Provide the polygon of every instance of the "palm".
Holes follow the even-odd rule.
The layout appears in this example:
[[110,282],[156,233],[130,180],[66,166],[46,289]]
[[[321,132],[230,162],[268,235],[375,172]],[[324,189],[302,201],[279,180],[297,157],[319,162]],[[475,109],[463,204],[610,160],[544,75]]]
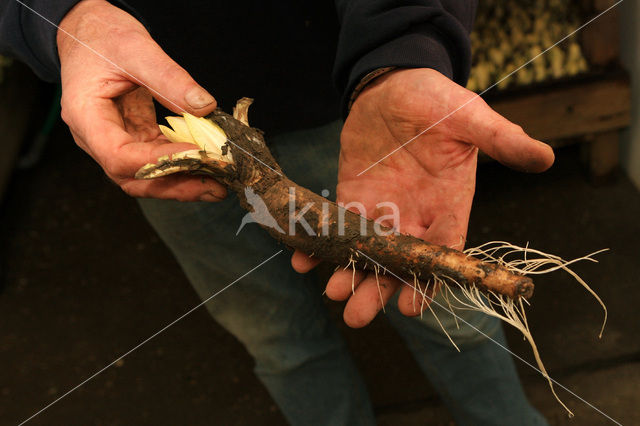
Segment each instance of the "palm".
[[383,212],[376,209],[376,204],[384,201],[396,204],[400,213],[399,230],[437,244],[458,246],[465,235],[474,190],[477,150],[473,145],[456,139],[447,131],[446,126],[435,127],[411,142],[407,142],[447,114],[447,107],[423,105],[427,99],[433,99],[433,94],[426,92],[434,86],[425,86],[425,91],[412,91],[386,100],[381,108],[367,99],[379,96],[377,86],[362,94],[361,103],[355,105],[342,133],[338,191],[338,202],[358,201],[364,204],[369,215],[374,218]]
[[[490,109],[483,101],[434,70],[413,69],[395,71],[378,78],[363,91],[354,104],[342,132],[337,196],[340,203],[359,202],[366,208],[367,215],[373,219],[390,213],[375,207],[382,202],[395,203],[399,212],[399,222],[394,224],[399,230],[433,243],[463,249],[475,185],[475,177],[478,147],[505,165],[522,170],[539,172],[547,169],[553,163],[553,153],[547,145],[529,138],[522,130]],[[379,280],[363,272],[357,272],[354,279],[351,272],[339,270],[328,281],[326,294],[335,301],[349,299],[343,315],[347,324],[356,327],[366,325],[402,284],[386,275]],[[411,287],[402,285],[398,301],[399,309],[407,315],[417,315]],[[313,264],[297,255],[293,260],[294,268],[303,271]],[[352,296],[352,284],[356,289]]]

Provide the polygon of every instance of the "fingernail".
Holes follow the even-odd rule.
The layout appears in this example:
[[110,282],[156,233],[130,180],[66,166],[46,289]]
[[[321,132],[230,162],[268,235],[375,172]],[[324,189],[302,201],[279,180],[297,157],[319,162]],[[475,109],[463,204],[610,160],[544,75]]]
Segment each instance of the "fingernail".
[[209,193],[205,193],[201,195],[199,199],[204,202],[217,202],[221,201],[221,199]]
[[191,89],[187,92],[185,96],[185,100],[189,106],[195,109],[200,109],[210,105],[215,101],[214,97],[201,87],[197,86]]

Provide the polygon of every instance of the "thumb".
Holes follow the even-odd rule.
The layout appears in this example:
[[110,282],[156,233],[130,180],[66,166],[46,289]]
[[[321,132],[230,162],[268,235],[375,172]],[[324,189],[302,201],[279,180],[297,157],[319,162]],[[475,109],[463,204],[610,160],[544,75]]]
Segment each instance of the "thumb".
[[509,167],[520,171],[531,172],[542,172],[548,169],[553,164],[555,156],[550,146],[528,136],[521,127],[511,122],[493,110],[482,99],[478,98],[471,101],[476,105],[472,108],[467,129],[467,142],[477,146],[481,150],[494,159]]
[[134,44],[135,54],[128,53],[122,63],[125,69],[139,80],[138,82],[147,87],[155,99],[170,110],[178,114],[186,112],[199,116],[205,115],[213,111],[217,105],[215,98],[204,89],[190,76],[188,72],[171,59],[151,37],[142,37]]

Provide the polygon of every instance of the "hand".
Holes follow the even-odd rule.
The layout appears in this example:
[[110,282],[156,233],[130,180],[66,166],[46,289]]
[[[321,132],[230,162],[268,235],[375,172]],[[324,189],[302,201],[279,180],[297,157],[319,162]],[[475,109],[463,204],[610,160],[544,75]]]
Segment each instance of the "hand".
[[188,112],[202,117],[216,108],[216,100],[202,88],[155,43],[142,24],[122,10],[102,0],[84,0],[76,5],[62,20],[57,36],[58,49],[61,65],[62,99],[62,118],[68,125],[77,144],[98,162],[110,178],[131,196],[173,199],[184,201],[219,201],[226,196],[226,190],[220,183],[208,178],[173,175],[150,181],[134,180],[135,172],[146,163],[155,162],[158,157],[195,148],[190,144],[172,144],[162,136],[157,126],[152,96],[175,113]]
[[[478,148],[509,167],[528,172],[542,172],[552,165],[555,156],[549,146],[527,136],[522,129],[496,113],[481,99],[436,71],[428,69],[406,69],[388,73],[373,81],[358,97],[347,119],[342,132],[337,194],[338,203],[358,201],[364,205],[370,218],[374,219],[388,213],[376,211],[376,204],[385,201],[395,203],[400,211],[399,230],[435,244],[445,245],[459,250],[463,249],[474,192]],[[330,279],[325,292],[333,300],[349,300],[344,311],[344,320],[350,327],[361,327],[369,323],[399,288],[398,308],[404,314],[409,316],[421,314],[413,302],[413,289],[390,276],[380,276],[381,302],[374,274],[358,271],[355,275],[355,294],[352,295],[352,271],[337,270]],[[359,176],[358,174],[474,97],[476,98],[422,135]],[[306,272],[318,263],[297,251],[291,261],[297,271]]]

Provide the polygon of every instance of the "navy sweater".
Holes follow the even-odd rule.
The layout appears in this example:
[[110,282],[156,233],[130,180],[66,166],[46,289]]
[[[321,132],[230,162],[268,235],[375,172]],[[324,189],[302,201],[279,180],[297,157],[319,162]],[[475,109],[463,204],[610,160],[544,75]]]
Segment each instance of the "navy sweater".
[[[470,50],[468,37],[475,13],[477,0],[338,0],[334,2],[313,0],[251,0],[232,2],[197,0],[178,2],[170,0],[111,1],[130,12],[145,24],[156,41],[227,109],[241,96],[257,98],[251,121],[270,132],[306,127],[337,118],[358,82],[370,71],[387,66],[433,68],[461,84],[465,85],[470,65]],[[77,0],[1,0],[0,5],[0,51],[14,56],[26,63],[43,79],[53,82],[60,78],[56,42],[56,26]]]

